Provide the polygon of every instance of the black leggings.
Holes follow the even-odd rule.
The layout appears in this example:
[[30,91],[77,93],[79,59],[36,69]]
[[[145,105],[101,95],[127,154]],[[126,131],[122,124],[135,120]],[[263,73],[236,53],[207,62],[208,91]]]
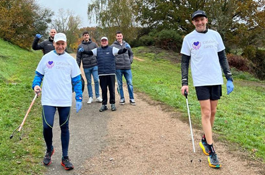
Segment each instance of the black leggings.
[[62,152],[63,157],[68,156],[69,138],[70,140],[69,127],[70,107],[63,107],[45,106],[44,104],[42,113],[43,123],[43,133],[47,148],[47,152],[48,152],[52,151],[53,147],[52,144],[53,132],[52,130],[54,122],[54,118],[56,110],[57,107],[59,115],[59,120],[61,131],[61,136]]

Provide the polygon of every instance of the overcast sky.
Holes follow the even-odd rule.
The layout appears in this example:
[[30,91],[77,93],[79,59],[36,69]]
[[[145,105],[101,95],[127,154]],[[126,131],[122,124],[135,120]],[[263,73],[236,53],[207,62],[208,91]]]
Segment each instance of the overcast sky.
[[59,9],[63,8],[66,12],[68,9],[73,12],[74,16],[79,16],[82,22],[81,27],[85,27],[90,26],[88,27],[96,26],[96,23],[94,22],[89,22],[88,18],[87,11],[88,4],[94,2],[91,0],[35,0],[37,4],[38,4],[42,7],[43,7],[47,8],[51,10],[55,13],[55,17],[57,14]]

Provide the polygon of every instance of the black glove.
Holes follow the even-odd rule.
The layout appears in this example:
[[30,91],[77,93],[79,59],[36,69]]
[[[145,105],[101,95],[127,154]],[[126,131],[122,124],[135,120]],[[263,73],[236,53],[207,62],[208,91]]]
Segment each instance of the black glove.
[[118,54],[122,54],[126,52],[128,49],[126,48],[122,48],[124,49],[120,49],[118,52]]

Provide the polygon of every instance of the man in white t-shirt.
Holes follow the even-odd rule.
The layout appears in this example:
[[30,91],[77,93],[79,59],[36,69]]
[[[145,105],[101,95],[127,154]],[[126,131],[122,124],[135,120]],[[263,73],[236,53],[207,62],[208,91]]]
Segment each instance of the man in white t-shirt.
[[[61,131],[62,153],[62,160],[61,164],[66,170],[70,170],[74,168],[68,156],[69,139],[70,139],[69,129],[69,125],[70,111],[72,104],[72,81],[76,95],[75,97],[76,101],[76,112],[79,112],[82,106],[82,92],[81,73],[75,59],[65,51],[67,45],[66,40],[66,35],[62,33],[58,33],[54,36],[54,40],[53,44],[56,49],[44,55],[38,65],[34,79],[32,85],[32,87],[38,95],[42,92],[41,101],[43,108],[42,112],[43,124],[43,133],[47,148],[45,156],[43,160],[43,164],[47,166],[51,164],[51,157],[54,152],[54,148],[52,144],[53,131],[52,130],[54,122],[54,116],[57,108],[59,115],[59,120]],[[42,88],[40,87],[43,79]]]
[[207,28],[208,19],[204,11],[199,10],[192,13],[192,22],[195,27],[195,30],[185,36],[181,49],[182,59],[181,63],[182,83],[181,93],[186,96],[189,92],[188,83],[188,75],[189,63],[191,60],[191,68],[193,83],[196,90],[197,98],[200,102],[202,123],[204,134],[200,143],[200,146],[205,154],[208,156],[208,162],[210,167],[217,168],[221,167],[213,146],[212,129],[214,122],[218,101],[222,95],[222,86],[223,82],[222,69],[227,80],[227,95],[232,92],[234,87],[233,82],[232,75],[230,71],[225,52],[225,47],[219,33],[213,30]]

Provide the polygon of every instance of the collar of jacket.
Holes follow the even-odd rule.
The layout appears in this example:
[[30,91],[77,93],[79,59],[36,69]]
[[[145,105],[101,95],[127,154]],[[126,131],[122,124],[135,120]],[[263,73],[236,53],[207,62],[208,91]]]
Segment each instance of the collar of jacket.
[[108,44],[107,46],[102,46],[100,47],[104,49],[109,47],[108,46]]
[[53,42],[54,38],[50,36],[49,37],[49,41]]

